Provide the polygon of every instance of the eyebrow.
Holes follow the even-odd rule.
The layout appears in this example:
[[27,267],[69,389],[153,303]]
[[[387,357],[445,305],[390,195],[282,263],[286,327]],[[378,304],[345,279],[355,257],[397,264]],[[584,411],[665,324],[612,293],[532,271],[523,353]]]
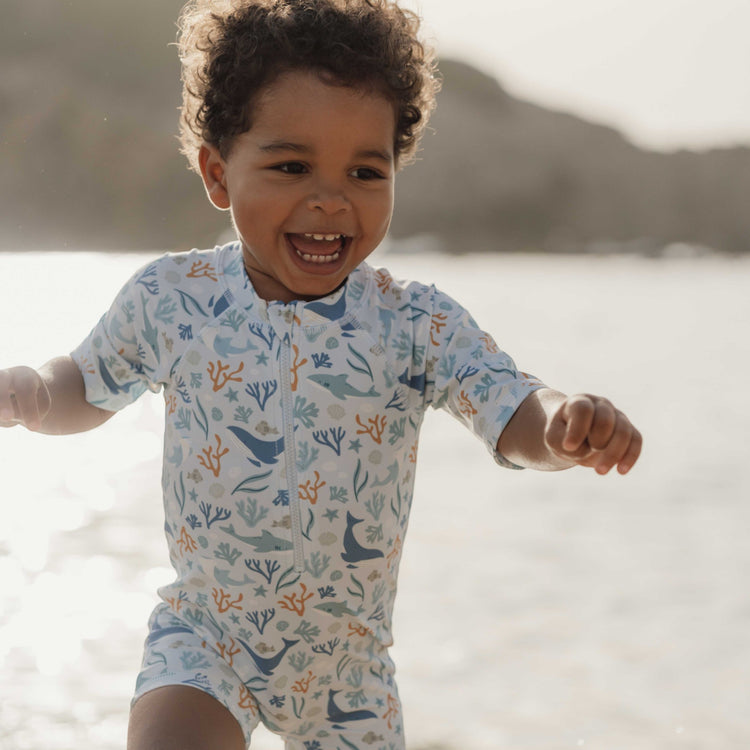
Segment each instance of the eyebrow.
[[[259,150],[265,153],[272,153],[288,151],[308,155],[313,153],[313,149],[304,145],[288,141],[273,141],[259,145]],[[372,158],[389,164],[393,162],[393,153],[387,150],[373,149],[364,149],[359,151],[355,155],[356,158]]]

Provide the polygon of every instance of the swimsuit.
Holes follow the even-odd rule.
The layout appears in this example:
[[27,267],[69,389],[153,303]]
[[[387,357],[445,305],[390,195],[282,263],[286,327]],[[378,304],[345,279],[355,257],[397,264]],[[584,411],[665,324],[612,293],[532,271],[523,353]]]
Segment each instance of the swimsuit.
[[403,750],[401,709],[388,650],[398,568],[412,500],[419,426],[428,405],[447,409],[479,435],[500,465],[513,466],[494,451],[500,434],[521,402],[542,383],[521,372],[457,303],[431,286],[396,282],[387,271],[361,264],[333,294],[311,302],[267,303],[257,296],[244,270],[238,242],[211,250],[164,256],[133,275],[107,313],[73,355],[84,376],[88,401],[111,411],[126,406],[147,389],[164,391],[166,410],[163,483],[166,533],[176,580],[158,591],[163,601],[153,613],[135,698],[165,684],[190,684],[221,700],[239,721],[248,740],[259,720],[285,738],[287,750]]

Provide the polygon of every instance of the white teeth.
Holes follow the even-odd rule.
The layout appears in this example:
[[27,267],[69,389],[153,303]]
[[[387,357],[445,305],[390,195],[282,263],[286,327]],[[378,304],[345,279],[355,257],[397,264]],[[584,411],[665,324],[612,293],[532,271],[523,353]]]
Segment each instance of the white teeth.
[[298,253],[305,261],[310,262],[321,264],[333,262],[337,260],[340,256],[340,252],[336,252],[330,255],[315,255],[304,253]]
[[305,233],[305,237],[308,239],[312,239],[318,241],[334,241],[343,237],[343,235],[339,234],[321,234]]
[[[308,253],[297,250],[297,255],[307,262],[319,264],[331,263],[337,261],[341,256],[341,247],[333,253],[322,254]],[[337,241],[342,242],[346,239],[346,235],[340,234],[306,233],[302,235],[307,240],[331,242]]]

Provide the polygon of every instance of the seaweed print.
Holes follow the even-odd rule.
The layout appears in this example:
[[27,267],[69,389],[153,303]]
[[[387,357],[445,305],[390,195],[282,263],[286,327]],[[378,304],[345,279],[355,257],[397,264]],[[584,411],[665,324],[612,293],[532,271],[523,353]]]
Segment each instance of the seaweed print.
[[[484,442],[498,464],[510,465],[494,452],[497,438],[520,402],[541,383],[520,370],[459,304],[433,287],[396,281],[387,270],[359,265],[342,287],[323,299],[285,303],[260,300],[245,274],[238,242],[210,250],[168,255],[149,263],[125,285],[110,309],[75,353],[91,402],[111,411],[125,407],[147,390],[164,390],[166,426],[163,481],[166,534],[176,581],[160,589],[164,611],[157,608],[138,686],[144,691],[167,670],[189,674],[185,681],[233,702],[238,715],[246,717],[250,730],[263,716],[277,731],[298,736],[307,748],[354,747],[403,748],[401,714],[388,647],[392,641],[392,613],[400,558],[411,506],[419,429],[428,406],[449,410]],[[198,642],[194,648],[183,645],[191,636]]]

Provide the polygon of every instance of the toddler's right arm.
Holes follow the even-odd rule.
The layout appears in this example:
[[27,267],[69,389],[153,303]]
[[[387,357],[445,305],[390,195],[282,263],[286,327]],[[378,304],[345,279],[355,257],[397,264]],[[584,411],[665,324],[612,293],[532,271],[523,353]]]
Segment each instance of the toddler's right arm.
[[48,434],[69,434],[90,430],[106,422],[114,413],[92,405],[85,398],[84,380],[78,367],[69,355],[53,359],[37,370],[23,366],[0,370],[0,427],[11,427],[19,423],[32,431]]

